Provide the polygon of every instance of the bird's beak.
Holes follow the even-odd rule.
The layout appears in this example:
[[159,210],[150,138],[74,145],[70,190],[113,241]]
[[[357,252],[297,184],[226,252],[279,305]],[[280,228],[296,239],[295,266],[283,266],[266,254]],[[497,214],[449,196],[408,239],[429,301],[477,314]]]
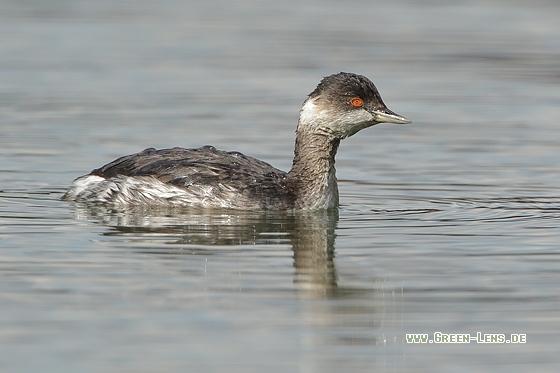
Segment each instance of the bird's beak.
[[405,124],[411,123],[411,121],[404,117],[397,114],[386,108],[372,111],[375,117],[375,121],[382,123]]

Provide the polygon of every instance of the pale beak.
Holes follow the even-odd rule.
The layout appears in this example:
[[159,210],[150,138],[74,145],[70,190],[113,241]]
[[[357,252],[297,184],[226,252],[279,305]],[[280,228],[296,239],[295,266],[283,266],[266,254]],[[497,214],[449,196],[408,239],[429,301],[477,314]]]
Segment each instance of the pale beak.
[[386,108],[378,110],[371,111],[375,117],[375,121],[381,123],[406,124],[411,123],[411,121],[404,117],[397,114]]

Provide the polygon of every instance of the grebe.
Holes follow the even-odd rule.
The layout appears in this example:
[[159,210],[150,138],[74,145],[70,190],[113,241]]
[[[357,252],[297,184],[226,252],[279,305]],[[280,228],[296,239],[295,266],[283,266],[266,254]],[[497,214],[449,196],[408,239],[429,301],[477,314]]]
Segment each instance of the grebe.
[[341,140],[355,134],[363,129],[382,122],[403,124],[412,122],[386,108],[374,84],[364,76],[342,72],[324,78],[303,103],[296,132],[294,158],[291,170],[286,173],[264,162],[237,152],[220,151],[211,146],[206,146],[196,149],[177,148],[158,150],[150,148],[138,153],[122,157],[75,180],[63,199],[70,201],[107,204],[121,206],[143,205],[164,206],[186,206],[204,208],[226,208],[248,210],[305,210],[334,208],[338,206],[339,197],[335,171],[335,156]]

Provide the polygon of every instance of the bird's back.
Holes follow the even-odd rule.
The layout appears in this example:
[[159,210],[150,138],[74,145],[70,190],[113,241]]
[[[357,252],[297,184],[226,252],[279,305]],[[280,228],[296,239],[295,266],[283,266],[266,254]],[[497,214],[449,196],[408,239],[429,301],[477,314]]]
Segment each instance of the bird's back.
[[158,150],[150,148],[138,153],[122,157],[75,180],[72,187],[63,199],[84,202],[112,203],[123,205],[157,204],[164,205],[180,205],[211,208],[274,209],[283,210],[293,208],[295,197],[286,178],[287,174],[264,162],[237,152],[218,151],[210,145],[196,149],[175,148]]

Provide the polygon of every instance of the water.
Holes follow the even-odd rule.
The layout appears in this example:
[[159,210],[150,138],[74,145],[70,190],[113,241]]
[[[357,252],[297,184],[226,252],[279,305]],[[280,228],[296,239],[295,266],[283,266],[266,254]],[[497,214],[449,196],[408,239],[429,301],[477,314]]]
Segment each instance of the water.
[[[361,372],[558,371],[560,343],[560,138],[558,131],[560,112],[560,29],[557,25],[560,8],[555,2],[335,1],[185,2],[3,1],[0,9],[0,372],[153,372]],[[337,160],[342,205],[338,213],[208,213],[174,210],[108,211],[77,206],[58,200],[72,179],[117,157],[149,147],[196,147],[206,144],[255,156],[285,170],[291,165],[295,124],[301,103],[323,75],[349,70],[372,78],[390,109],[413,120],[408,126],[378,125],[342,142]],[[406,333],[439,333],[527,334],[525,344],[407,344]]]

